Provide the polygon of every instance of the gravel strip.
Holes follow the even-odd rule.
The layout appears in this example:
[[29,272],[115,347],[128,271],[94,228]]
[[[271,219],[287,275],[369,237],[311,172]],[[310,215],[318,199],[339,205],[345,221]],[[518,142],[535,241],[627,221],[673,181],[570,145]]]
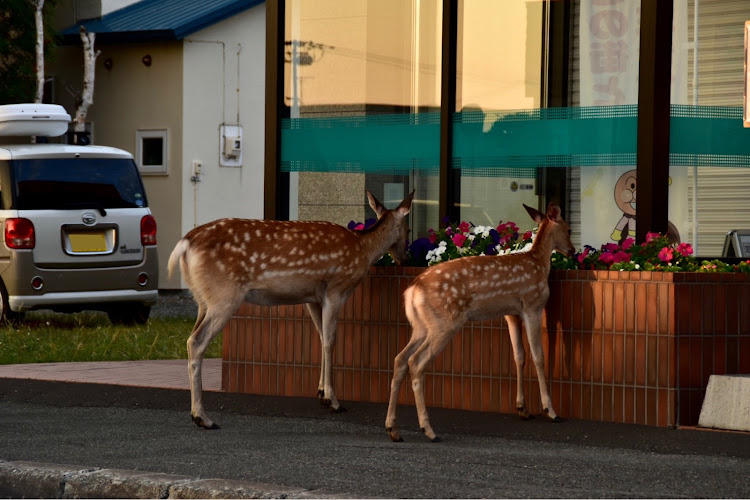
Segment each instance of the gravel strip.
[[197,305],[193,299],[190,291],[186,290],[159,290],[159,298],[156,305],[152,307],[150,317],[154,318],[173,317],[188,317],[192,319],[197,318]]

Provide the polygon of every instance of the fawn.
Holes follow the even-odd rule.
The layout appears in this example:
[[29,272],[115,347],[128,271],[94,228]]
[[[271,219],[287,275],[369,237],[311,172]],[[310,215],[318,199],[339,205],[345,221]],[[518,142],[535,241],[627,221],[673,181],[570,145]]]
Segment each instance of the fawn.
[[544,372],[544,354],[541,344],[540,333],[542,312],[549,296],[548,276],[551,268],[551,253],[556,250],[568,255],[576,252],[570,238],[569,226],[561,217],[561,209],[555,204],[550,202],[546,214],[524,205],[533,220],[540,225],[532,248],[525,252],[495,256],[477,256],[460,258],[435,265],[419,275],[404,293],[406,315],[412,327],[412,335],[409,342],[396,357],[385,427],[392,441],[402,441],[396,423],[396,409],[399,388],[408,370],[411,374],[412,385],[421,430],[431,441],[440,441],[430,424],[424,398],[424,371],[429,362],[434,359],[467,321],[482,321],[504,315],[508,324],[517,370],[517,410],[522,418],[531,418],[527,409],[521,379],[525,362],[525,355],[521,334],[521,319],[525,324],[526,332],[537,374],[544,411],[554,421],[562,421],[552,407]]

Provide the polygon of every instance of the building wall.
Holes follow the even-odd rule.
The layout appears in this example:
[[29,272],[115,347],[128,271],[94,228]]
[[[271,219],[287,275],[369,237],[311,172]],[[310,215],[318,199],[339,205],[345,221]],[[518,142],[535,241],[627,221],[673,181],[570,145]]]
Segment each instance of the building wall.
[[[194,34],[184,40],[184,66],[182,106],[184,111],[183,168],[180,185],[184,194],[181,209],[184,216],[179,227],[183,234],[198,225],[223,217],[263,218],[263,194],[265,114],[265,5],[260,5],[231,18]],[[220,166],[220,140],[219,131],[222,124],[243,126],[242,166],[238,167]],[[193,159],[202,162],[202,181],[195,183],[191,181]]]

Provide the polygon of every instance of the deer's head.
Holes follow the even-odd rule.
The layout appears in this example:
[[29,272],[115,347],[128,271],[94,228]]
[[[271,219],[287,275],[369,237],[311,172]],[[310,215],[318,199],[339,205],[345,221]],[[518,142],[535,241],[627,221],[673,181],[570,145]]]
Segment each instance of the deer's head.
[[552,243],[553,248],[564,255],[569,256],[575,253],[575,248],[570,239],[570,229],[567,223],[561,216],[561,209],[557,204],[550,202],[547,209],[547,213],[544,214],[535,209],[524,204],[524,207],[535,222],[540,225],[539,233],[545,232]]
[[[388,240],[394,242],[388,251],[396,263],[401,264],[406,260],[407,256],[409,230],[406,217],[409,213],[414,194],[414,190],[400,203],[398,207],[392,210],[387,209],[367,190],[366,192],[369,204],[372,209],[376,214],[378,220],[381,224],[386,222],[390,232]],[[390,221],[382,220],[389,217]]]

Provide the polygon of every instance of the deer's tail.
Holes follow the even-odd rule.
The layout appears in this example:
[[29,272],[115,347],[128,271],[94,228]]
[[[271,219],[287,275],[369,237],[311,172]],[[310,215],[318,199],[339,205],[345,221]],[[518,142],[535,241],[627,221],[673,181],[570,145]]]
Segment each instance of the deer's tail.
[[[168,278],[172,278],[171,277],[178,262],[185,263],[184,256],[189,247],[189,242],[186,238],[181,238],[178,242],[169,257],[167,266],[168,274]],[[185,271],[184,266],[181,266],[184,274]]]
[[412,328],[412,338],[420,338],[427,334],[427,320],[430,312],[424,309],[428,306],[425,302],[423,289],[417,285],[412,285],[405,290],[404,295],[404,303],[406,316]]

